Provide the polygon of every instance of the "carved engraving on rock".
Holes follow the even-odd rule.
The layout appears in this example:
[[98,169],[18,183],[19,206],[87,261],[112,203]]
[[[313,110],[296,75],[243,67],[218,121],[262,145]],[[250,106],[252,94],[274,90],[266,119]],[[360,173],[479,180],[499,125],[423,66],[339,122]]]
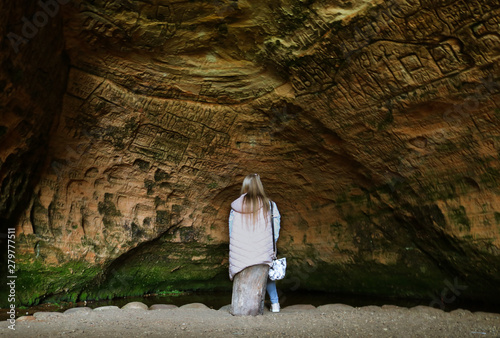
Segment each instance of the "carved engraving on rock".
[[464,69],[467,66],[462,62],[461,62],[458,56],[450,44],[445,43],[433,48],[429,50],[434,60],[443,74],[445,75],[452,72]]
[[443,34],[450,33],[449,27],[445,23],[440,20],[437,20],[435,13],[430,11],[424,10],[412,16],[407,19],[407,24],[409,29],[406,31],[407,37],[411,40],[413,39],[419,41],[425,40],[432,37],[438,36],[442,36]]
[[82,99],[87,99],[94,90],[103,82],[103,79],[81,71],[73,68],[70,72],[68,80],[68,86],[67,93],[75,96]]
[[151,124],[141,125],[138,129],[137,134],[129,148],[130,151],[140,153],[148,157],[161,161],[171,162],[177,164],[180,162],[189,143],[189,139],[186,137],[176,132],[170,131]]
[[500,55],[500,37],[498,36],[500,31],[500,20],[498,18],[500,11],[495,11],[492,17],[485,22],[478,22],[470,27],[473,35],[476,39],[479,48],[472,49],[471,53],[481,59],[481,63],[491,63],[494,59]]
[[452,31],[457,29],[468,23],[474,16],[473,12],[469,8],[466,2],[462,0],[463,1],[456,1],[451,4],[450,5],[438,8],[437,13],[444,21],[448,23]]

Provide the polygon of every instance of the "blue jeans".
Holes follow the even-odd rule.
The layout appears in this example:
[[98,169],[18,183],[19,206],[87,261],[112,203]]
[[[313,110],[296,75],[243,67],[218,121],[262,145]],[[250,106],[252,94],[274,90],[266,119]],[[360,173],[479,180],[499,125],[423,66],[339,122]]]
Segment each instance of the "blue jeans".
[[272,303],[274,304],[279,302],[279,300],[276,286],[276,282],[269,279],[268,279],[266,288],[270,298],[271,302]]

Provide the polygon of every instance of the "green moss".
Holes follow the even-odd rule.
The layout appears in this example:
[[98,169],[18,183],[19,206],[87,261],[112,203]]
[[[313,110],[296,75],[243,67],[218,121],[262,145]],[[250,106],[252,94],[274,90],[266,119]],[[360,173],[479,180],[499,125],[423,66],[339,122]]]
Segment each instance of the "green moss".
[[98,210],[101,215],[110,217],[115,216],[121,216],[121,214],[116,208],[116,207],[112,201],[114,195],[109,193],[105,193],[104,200],[104,202],[99,202],[98,205]]
[[483,184],[489,188],[497,188],[500,180],[500,171],[497,169],[490,167],[486,167],[486,172],[480,175],[480,180],[482,184]]
[[450,140],[446,140],[446,141],[437,145],[436,148],[437,151],[445,153],[450,152],[456,152],[458,149],[456,145],[452,142]]
[[162,210],[157,210],[156,215],[156,222],[157,224],[165,226],[170,224],[171,220],[170,213],[169,215],[168,211]]
[[187,293],[184,291],[177,290],[174,290],[170,291],[162,291],[157,294],[157,295],[162,296],[177,296],[184,295]]
[[454,185],[450,182],[429,181],[429,183],[422,187],[423,192],[426,200],[429,201],[447,200],[456,198],[457,196],[456,190]]
[[182,242],[190,242],[194,241],[196,236],[196,232],[194,228],[192,227],[183,227],[177,230],[180,236]]
[[159,208],[158,207],[165,204],[165,202],[158,196],[156,196],[155,199],[155,208]]
[[134,161],[134,166],[136,166],[142,171],[147,172],[149,170],[150,166],[150,162],[145,161],[140,159],[138,159]]
[[494,214],[496,225],[499,225],[500,223],[500,212],[494,212]]
[[164,181],[169,179],[170,177],[170,175],[164,171],[160,169],[158,169],[155,171],[154,178],[155,182]]
[[140,238],[145,235],[144,230],[134,222],[133,221],[131,225],[132,237],[132,242],[131,244],[135,243],[140,242]]
[[79,261],[71,261],[58,266],[48,266],[40,257],[38,259],[28,255],[19,255],[17,258],[16,302],[17,306],[32,306],[44,301],[54,301],[58,300],[75,302],[81,289],[89,282],[100,272],[100,268],[92,265],[90,263]]
[[209,290],[220,289],[230,290],[231,284],[227,276],[227,265],[220,264],[228,255],[227,245],[207,245],[195,243],[167,243],[158,241],[148,246],[141,247],[128,253],[107,268],[102,277],[92,286],[85,290],[86,299],[109,299],[117,297],[142,295],[148,293],[163,293],[175,291]]
[[[149,293],[170,293],[178,291],[207,290],[230,290],[231,286],[227,273],[227,264],[220,264],[227,259],[228,251],[227,245],[208,245],[192,242],[187,244],[163,242],[164,238],[132,250],[104,268],[80,261],[72,261],[64,263],[59,266],[47,266],[41,258],[37,259],[28,255],[19,256],[17,267],[17,306],[31,306],[43,302],[73,302],[87,300],[109,299],[125,296],[137,296]],[[2,307],[9,304],[1,304]]]
[[63,231],[62,227],[55,227],[51,229],[52,233],[54,237],[58,238],[62,237]]
[[368,198],[369,197],[364,194],[360,194],[362,195],[352,195],[348,198],[354,203],[359,204],[363,204],[367,202]]
[[98,242],[100,237],[99,233],[95,238],[93,237],[83,236],[82,240],[81,241],[82,245],[86,247],[93,252],[97,254],[101,254],[103,250],[101,246]]
[[494,111],[494,113],[497,119],[500,119],[500,109],[498,108],[497,107]]
[[207,188],[212,189],[216,189],[218,186],[217,182],[212,182],[208,184],[207,187]]
[[458,225],[461,231],[465,230],[470,231],[470,221],[467,216],[465,208],[462,206],[458,207],[460,208],[452,208],[449,213],[449,217],[452,222],[456,225]]
[[153,194],[154,190],[154,188],[156,184],[154,181],[147,179],[144,180],[144,185],[147,189],[147,195],[149,195]]
[[86,293],[85,291],[81,293],[79,297],[79,300],[82,301],[86,301],[88,297],[87,291]]

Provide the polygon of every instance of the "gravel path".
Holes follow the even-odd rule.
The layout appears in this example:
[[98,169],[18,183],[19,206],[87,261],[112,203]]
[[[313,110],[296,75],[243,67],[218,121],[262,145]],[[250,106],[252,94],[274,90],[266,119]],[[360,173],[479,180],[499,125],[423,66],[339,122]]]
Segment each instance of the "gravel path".
[[477,312],[473,313],[467,310],[456,310],[449,313],[425,306],[418,306],[410,309],[394,306],[368,306],[356,308],[341,304],[334,304],[315,307],[311,305],[297,305],[286,307],[279,313],[271,313],[266,310],[263,316],[251,317],[234,317],[228,311],[229,305],[218,310],[210,309],[201,303],[193,303],[178,307],[171,305],[154,305],[149,308],[141,303],[134,302],[123,307],[109,306],[94,309],[86,308],[72,308],[63,313],[51,312],[38,312],[33,315],[17,318],[15,325],[15,331],[8,328],[9,321],[0,322],[0,337],[188,337],[336,337],[500,337],[500,314]]

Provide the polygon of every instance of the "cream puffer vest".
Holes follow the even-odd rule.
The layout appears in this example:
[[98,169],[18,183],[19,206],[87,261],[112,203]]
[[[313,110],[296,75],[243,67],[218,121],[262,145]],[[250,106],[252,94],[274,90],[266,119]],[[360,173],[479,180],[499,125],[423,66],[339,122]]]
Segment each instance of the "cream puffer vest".
[[234,216],[232,230],[230,236],[229,271],[229,276],[232,281],[237,273],[250,266],[261,264],[266,264],[271,266],[273,257],[273,244],[270,215],[264,215],[264,208],[260,208],[257,221],[254,227],[242,223],[245,216],[242,209],[243,195],[236,200],[232,202],[231,206],[234,211],[233,216]]

